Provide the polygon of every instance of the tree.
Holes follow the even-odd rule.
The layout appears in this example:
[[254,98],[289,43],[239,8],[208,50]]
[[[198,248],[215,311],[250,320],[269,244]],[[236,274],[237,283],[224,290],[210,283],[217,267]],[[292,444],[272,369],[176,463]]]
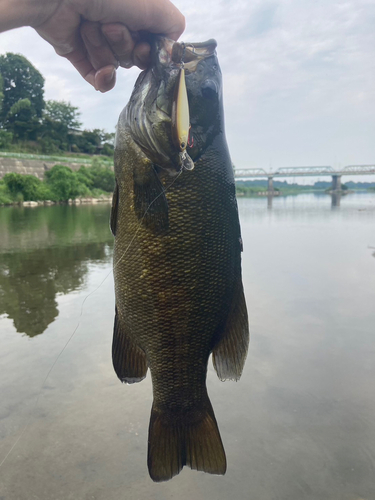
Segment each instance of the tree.
[[13,138],[13,134],[12,133],[5,130],[1,130],[0,128],[0,149],[5,149],[9,147],[12,142]]
[[80,134],[74,136],[74,149],[78,152],[82,152],[90,154],[100,153],[102,152],[109,156],[113,155],[114,148],[113,144],[115,135],[114,133],[108,133],[101,129],[95,129],[91,130],[85,130]]
[[69,102],[61,101],[48,100],[45,105],[44,114],[43,112],[44,118],[47,118],[53,122],[56,122],[62,125],[68,129],[79,129],[82,124],[79,121],[80,112],[78,111],[78,107],[72,106]]
[[37,132],[40,127],[39,120],[33,112],[30,100],[26,98],[27,99],[21,99],[13,105],[7,115],[4,125],[7,130],[13,133],[14,136],[19,139],[36,139]]
[[[5,148],[7,148],[11,143],[13,138],[13,134],[12,133],[7,131],[0,128],[0,149]],[[3,96],[4,98],[3,89],[3,79],[1,73],[0,74],[0,113],[1,115]]]
[[19,100],[28,99],[30,102],[30,113],[40,119],[44,108],[44,78],[36,68],[24,57],[20,55],[11,53],[7,53],[0,56],[0,70],[3,80],[3,94],[4,94],[2,106],[0,113],[0,124],[4,122],[13,105],[15,105]]
[[1,73],[0,74],[0,114],[1,116],[2,108],[2,104],[4,95],[3,91],[4,85],[3,79]]
[[40,142],[45,153],[50,153],[57,152],[60,150],[65,151],[69,149],[74,139],[74,131],[82,125],[78,120],[80,114],[77,107],[72,106],[70,103],[63,101],[48,100],[43,113],[43,121],[41,131]]

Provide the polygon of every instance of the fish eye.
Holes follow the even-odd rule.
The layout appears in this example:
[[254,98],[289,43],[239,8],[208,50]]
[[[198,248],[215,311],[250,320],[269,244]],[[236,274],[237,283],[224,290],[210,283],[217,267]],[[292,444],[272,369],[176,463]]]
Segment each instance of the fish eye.
[[207,98],[208,99],[215,99],[218,93],[217,83],[212,80],[207,80],[202,84],[201,89],[203,97]]

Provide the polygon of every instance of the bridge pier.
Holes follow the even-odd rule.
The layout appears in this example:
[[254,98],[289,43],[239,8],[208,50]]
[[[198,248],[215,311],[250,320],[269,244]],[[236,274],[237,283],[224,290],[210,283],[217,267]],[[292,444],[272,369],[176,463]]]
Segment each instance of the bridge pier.
[[268,183],[267,192],[269,193],[273,193],[274,189],[273,184],[273,176],[268,176]]
[[332,191],[341,191],[341,175],[332,175]]

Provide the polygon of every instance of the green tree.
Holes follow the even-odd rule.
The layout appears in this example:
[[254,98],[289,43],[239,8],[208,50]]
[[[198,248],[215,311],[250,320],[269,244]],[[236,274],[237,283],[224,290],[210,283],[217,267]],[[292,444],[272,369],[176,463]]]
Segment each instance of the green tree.
[[13,138],[13,133],[5,130],[0,129],[0,149],[5,149],[11,145]]
[[84,130],[81,134],[74,137],[74,141],[76,146],[80,152],[91,154],[95,154],[98,150],[101,145],[101,138],[99,129],[95,129],[93,130]]
[[[0,149],[3,149],[8,147],[11,143],[13,138],[13,134],[12,133],[5,130],[2,130],[0,125]],[[4,85],[3,80],[1,73],[0,74],[0,114],[1,116],[2,108],[2,104],[4,95],[3,90]]]
[[31,103],[29,99],[25,98],[18,101],[13,105],[7,115],[4,125],[7,130],[13,133],[14,136],[19,139],[36,139],[37,133],[40,127],[40,123],[33,111]]
[[[0,149],[5,148],[11,143],[13,138],[13,134],[4,130],[3,131],[0,127]],[[0,114],[1,114],[3,98],[4,97],[3,88],[3,79],[1,73],[0,74]]]
[[79,113],[78,107],[72,106],[69,102],[61,101],[48,100],[46,103],[43,115],[44,117],[49,119],[53,122],[59,123],[68,129],[79,129],[82,124],[79,121],[80,111]]
[[46,102],[46,106],[43,113],[43,121],[41,129],[41,133],[40,142],[45,153],[52,153],[54,152],[70,150],[71,146],[74,141],[74,129],[80,128],[81,124],[78,119],[80,114],[77,107],[73,106],[69,103],[64,101],[56,101],[50,100]]
[[36,68],[24,57],[20,55],[11,53],[7,53],[0,56],[0,70],[3,80],[3,94],[4,94],[2,106],[0,113],[0,123],[4,123],[12,107],[20,100],[27,99],[30,101],[30,110],[32,115],[36,115],[37,118],[41,118],[44,107],[44,78]]
[[0,114],[1,116],[2,108],[2,104],[4,96],[4,92],[3,91],[4,87],[4,83],[3,78],[0,72]]
[[114,148],[113,146],[115,134],[106,132],[102,129],[94,129],[92,130],[85,130],[80,134],[74,136],[74,147],[73,149],[77,152],[81,152],[91,154],[103,153],[109,156],[113,155]]

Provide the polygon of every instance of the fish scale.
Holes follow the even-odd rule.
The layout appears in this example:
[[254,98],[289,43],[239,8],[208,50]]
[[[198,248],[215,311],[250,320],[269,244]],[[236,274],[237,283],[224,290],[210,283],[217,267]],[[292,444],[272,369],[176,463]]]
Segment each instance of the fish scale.
[[[158,167],[156,153],[146,151],[133,137],[129,117],[134,115],[126,109],[120,117],[115,156],[116,188],[112,207],[111,226],[115,235],[114,268],[116,307],[113,348],[113,359],[116,372],[122,381],[130,383],[141,381],[150,367],[153,389],[153,402],[149,431],[148,465],[151,478],[157,482],[169,479],[179,472],[184,465],[215,474],[225,474],[226,458],[213,410],[207,394],[206,383],[208,356],[213,352],[215,368],[222,379],[230,378],[238,380],[246,357],[248,341],[248,324],[241,277],[241,239],[232,168],[222,124],[218,125],[216,134],[206,136],[205,149],[191,152],[194,162],[194,170],[180,169],[178,176],[172,172],[177,156],[170,152],[172,170]],[[137,84],[129,106],[137,105],[137,93],[141,90]],[[208,56],[217,67],[217,57],[211,52]],[[200,129],[192,124],[192,132],[198,137]],[[142,81],[151,89],[147,72]],[[151,132],[147,138],[148,148],[152,137]],[[186,83],[189,96],[189,78],[187,74]],[[163,158],[169,155],[166,145]],[[196,66],[201,70],[203,64],[203,60]],[[201,146],[204,138],[195,141]],[[194,90],[198,78],[194,75]],[[195,115],[191,108],[192,123]],[[219,99],[218,110],[222,112]]]

